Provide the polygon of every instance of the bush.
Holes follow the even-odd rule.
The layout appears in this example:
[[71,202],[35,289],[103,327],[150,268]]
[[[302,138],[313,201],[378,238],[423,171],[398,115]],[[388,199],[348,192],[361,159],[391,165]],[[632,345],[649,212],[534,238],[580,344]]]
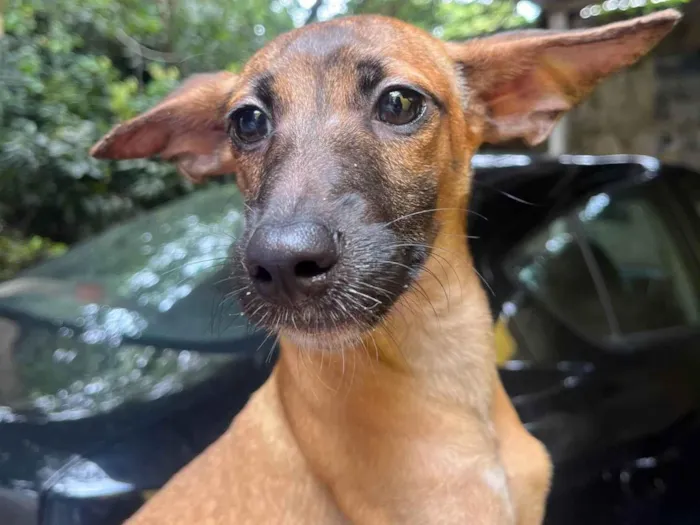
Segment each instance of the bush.
[[0,281],[12,277],[15,273],[29,265],[37,262],[43,259],[60,255],[66,251],[66,245],[36,236],[25,238],[6,232],[0,231]]
[[[90,10],[81,11],[65,2],[57,2],[51,9],[65,9],[60,17],[37,7],[41,2],[12,0],[5,16],[6,36],[0,40],[0,81],[5,89],[0,89],[0,217],[22,234],[37,235],[65,242],[73,242],[141,209],[157,204],[190,190],[170,167],[153,161],[122,163],[101,163],[86,155],[90,147],[118,118],[126,118],[154,102],[175,85],[179,77],[178,70],[153,64],[149,68],[150,81],[146,89],[141,90],[133,77],[125,77],[107,56],[100,55],[100,37],[106,43],[106,28],[86,17]],[[94,52],[90,52],[84,35],[92,35]]]

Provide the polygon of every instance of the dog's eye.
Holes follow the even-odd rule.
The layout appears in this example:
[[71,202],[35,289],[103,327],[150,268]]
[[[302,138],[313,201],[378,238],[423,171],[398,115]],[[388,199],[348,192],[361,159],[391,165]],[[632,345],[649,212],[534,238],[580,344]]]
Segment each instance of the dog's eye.
[[266,115],[261,109],[254,106],[247,106],[234,111],[231,115],[231,122],[232,130],[240,141],[250,144],[257,142],[267,137],[270,131],[270,125],[269,120]]
[[385,93],[379,100],[377,108],[377,112],[379,119],[389,124],[398,126],[407,124],[415,120],[422,114],[424,107],[424,100],[422,95],[410,89],[394,89]]

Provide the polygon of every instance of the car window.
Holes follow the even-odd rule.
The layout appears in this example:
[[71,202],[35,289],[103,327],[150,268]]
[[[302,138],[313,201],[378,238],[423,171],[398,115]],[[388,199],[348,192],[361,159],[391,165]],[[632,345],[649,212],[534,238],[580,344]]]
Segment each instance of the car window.
[[531,354],[538,360],[555,360],[557,351],[553,344],[553,331],[562,329],[552,322],[556,318],[580,335],[597,341],[649,331],[696,325],[700,322],[700,304],[698,290],[698,277],[691,254],[685,250],[682,239],[674,230],[674,220],[657,188],[651,184],[592,196],[565,216],[556,218],[518,244],[504,260],[504,269],[516,286],[517,301],[511,299],[512,321]]
[[518,308],[519,329],[531,349],[542,348],[541,337],[547,337],[541,325],[544,320],[540,312],[543,306],[553,315],[579,331],[596,338],[608,337],[611,333],[611,326],[589,270],[587,261],[577,240],[569,217],[561,217],[554,220],[528,238],[513,250],[504,263],[506,272],[516,284],[525,289],[537,300],[537,305],[528,300],[521,300],[522,305]]
[[680,239],[675,233],[663,200],[653,193],[650,186],[642,186],[611,197],[604,193],[591,198],[577,214],[586,243],[596,261],[597,271],[608,295],[621,335],[697,324],[699,319],[698,296],[692,263],[680,244]]
[[[692,214],[689,218],[692,225],[693,229],[697,230],[700,225],[700,183],[697,173],[683,168],[675,167],[667,167],[668,176],[676,191],[675,198],[677,202],[686,204]],[[699,238],[696,230],[695,239]]]

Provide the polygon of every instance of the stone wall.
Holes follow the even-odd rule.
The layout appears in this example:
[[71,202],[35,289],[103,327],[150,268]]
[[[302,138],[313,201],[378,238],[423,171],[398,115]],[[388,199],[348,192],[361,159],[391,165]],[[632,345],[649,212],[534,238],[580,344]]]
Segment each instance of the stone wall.
[[700,169],[700,52],[665,56],[653,56],[635,67],[616,75],[600,86],[588,100],[572,112],[569,121],[569,150],[574,153],[604,154],[621,153],[634,153],[658,156],[664,160],[683,163]]
[[656,61],[656,72],[658,87],[655,99],[655,119],[658,124],[659,139],[658,154],[665,160],[684,163],[700,169],[700,51],[695,54],[663,57]]
[[700,37],[700,18],[697,7],[699,2],[693,2],[691,11],[686,13],[685,22],[658,51],[635,66],[614,76],[600,85],[590,98],[569,115],[569,151],[573,153],[603,154],[630,153],[654,155],[664,160],[684,164],[700,169]]

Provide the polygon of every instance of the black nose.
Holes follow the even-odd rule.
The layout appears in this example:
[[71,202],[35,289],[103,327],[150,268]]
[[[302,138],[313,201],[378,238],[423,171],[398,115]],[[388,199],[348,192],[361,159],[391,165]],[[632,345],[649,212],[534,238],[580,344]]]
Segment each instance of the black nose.
[[327,274],[338,261],[338,249],[332,233],[323,225],[312,222],[300,222],[284,225],[265,225],[258,227],[250,239],[246,251],[246,266],[257,291],[269,299],[295,301],[324,291],[328,284]]

